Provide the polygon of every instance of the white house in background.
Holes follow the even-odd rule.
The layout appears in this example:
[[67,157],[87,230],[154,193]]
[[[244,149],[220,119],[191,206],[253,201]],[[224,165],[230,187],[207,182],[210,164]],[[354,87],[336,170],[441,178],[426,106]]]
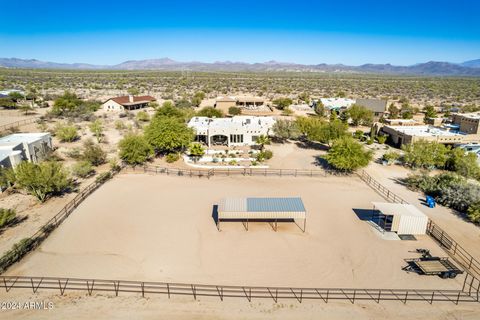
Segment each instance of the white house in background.
[[103,111],[115,111],[134,110],[143,108],[148,107],[150,102],[156,101],[155,97],[149,96],[134,96],[131,95],[127,96],[122,96],[109,99],[102,104]]
[[34,163],[38,163],[47,157],[53,147],[50,133],[20,133],[16,134],[13,134],[0,138],[0,167],[14,167],[22,161],[29,161]]
[[209,146],[214,145],[239,146],[245,146],[254,145],[259,135],[268,135],[271,131],[272,127],[275,122],[274,117],[240,116],[235,116],[231,118],[220,118],[194,117],[189,121],[188,126],[194,129],[196,133],[196,141],[204,143]]
[[326,109],[331,110],[329,111],[334,110],[338,111],[339,110],[343,110],[348,108],[355,104],[356,100],[352,99],[342,98],[321,98],[320,100]]

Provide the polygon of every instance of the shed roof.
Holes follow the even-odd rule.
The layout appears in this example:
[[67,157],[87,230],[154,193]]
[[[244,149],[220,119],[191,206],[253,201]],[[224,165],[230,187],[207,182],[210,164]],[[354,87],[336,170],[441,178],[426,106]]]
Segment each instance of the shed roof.
[[413,205],[409,204],[389,203],[376,202],[372,202],[375,208],[382,212],[385,215],[398,215],[407,216],[426,217],[426,215]]
[[258,198],[249,197],[245,198],[226,198],[222,200],[219,206],[219,211],[226,212],[305,212],[305,208],[302,199],[299,197],[275,198]]
[[360,99],[356,99],[356,104],[364,107],[374,112],[385,112],[387,107],[387,102],[386,100],[376,99],[368,99],[358,98]]

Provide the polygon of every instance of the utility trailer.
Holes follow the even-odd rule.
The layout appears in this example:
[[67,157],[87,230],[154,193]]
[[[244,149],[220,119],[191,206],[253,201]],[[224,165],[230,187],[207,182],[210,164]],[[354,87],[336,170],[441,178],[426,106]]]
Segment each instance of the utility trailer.
[[430,254],[429,250],[423,249],[417,249],[417,252],[422,254],[422,258],[408,259],[404,259],[409,265],[403,269],[407,271],[412,271],[424,275],[437,275],[444,279],[451,278],[455,278],[458,274],[462,274],[463,272],[451,262],[448,258],[444,257],[435,257]]

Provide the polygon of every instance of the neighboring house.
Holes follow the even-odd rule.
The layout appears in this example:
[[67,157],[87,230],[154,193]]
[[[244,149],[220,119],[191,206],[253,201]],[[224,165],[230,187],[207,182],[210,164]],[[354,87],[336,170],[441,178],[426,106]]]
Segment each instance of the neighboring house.
[[458,148],[464,149],[467,152],[476,154],[480,162],[480,144],[475,144],[471,143],[473,144],[468,144],[458,145]]
[[106,111],[115,111],[134,110],[143,108],[148,107],[150,102],[156,101],[155,97],[149,96],[134,96],[130,95],[128,96],[122,96],[109,99],[102,104],[102,108]]
[[462,114],[458,113],[452,115],[452,123],[459,126],[459,131],[468,134],[480,135],[480,112],[476,112],[478,113],[470,113]]
[[188,126],[194,129],[196,133],[196,141],[201,142],[209,146],[214,145],[239,146],[254,145],[259,135],[268,135],[275,121],[272,117],[240,116],[235,116],[231,118],[220,118],[194,117],[189,121]]
[[223,109],[227,109],[234,106],[247,109],[256,109],[260,108],[266,104],[266,100],[260,97],[244,96],[235,97],[233,96],[219,96],[215,101],[215,108]]
[[8,97],[10,93],[16,92],[22,94],[20,95],[25,96],[25,92],[21,90],[17,89],[5,89],[0,91],[0,97]]
[[[354,103],[355,105],[355,100],[351,99],[343,98],[321,98],[320,100],[325,108],[325,109],[338,111],[345,110],[352,106]],[[312,107],[315,108],[318,102],[317,101],[313,101],[313,103]]]
[[371,110],[374,114],[374,116],[379,118],[383,116],[386,113],[387,109],[387,102],[386,100],[376,99],[367,99],[359,98],[361,99],[356,99],[355,105],[356,104],[362,106],[369,110]]
[[0,167],[14,167],[22,161],[29,161],[35,163],[37,163],[45,159],[51,151],[53,147],[50,133],[20,133],[16,134],[13,134],[0,138]]
[[436,142],[444,144],[452,145],[464,143],[468,140],[468,135],[458,133],[437,127],[423,125],[411,126],[395,126],[387,125],[380,128],[381,132],[389,136],[390,141],[395,145],[399,147],[404,144],[408,144],[423,140]]

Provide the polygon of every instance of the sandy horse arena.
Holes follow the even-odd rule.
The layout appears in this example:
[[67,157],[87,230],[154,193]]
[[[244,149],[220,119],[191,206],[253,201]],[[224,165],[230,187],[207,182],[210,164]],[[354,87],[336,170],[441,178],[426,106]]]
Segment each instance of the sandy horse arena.
[[[422,236],[416,241],[394,241],[382,239],[366,222],[360,220],[352,209],[370,209],[372,201],[382,201],[381,197],[356,177],[298,178],[233,177],[193,178],[138,174],[121,174],[104,185],[81,204],[75,212],[36,250],[8,271],[8,275],[54,276],[233,285],[319,287],[414,288],[458,289],[463,278],[443,280],[437,277],[421,276],[403,271],[404,259],[418,256],[411,252],[416,248],[429,248],[434,254],[447,255],[427,236]],[[254,196],[302,196],[307,212],[307,230],[304,234],[294,223],[279,225],[278,232],[274,232],[268,223],[250,223],[249,232],[245,231],[241,223],[224,222],[219,233],[212,217],[212,208],[222,197]]]

